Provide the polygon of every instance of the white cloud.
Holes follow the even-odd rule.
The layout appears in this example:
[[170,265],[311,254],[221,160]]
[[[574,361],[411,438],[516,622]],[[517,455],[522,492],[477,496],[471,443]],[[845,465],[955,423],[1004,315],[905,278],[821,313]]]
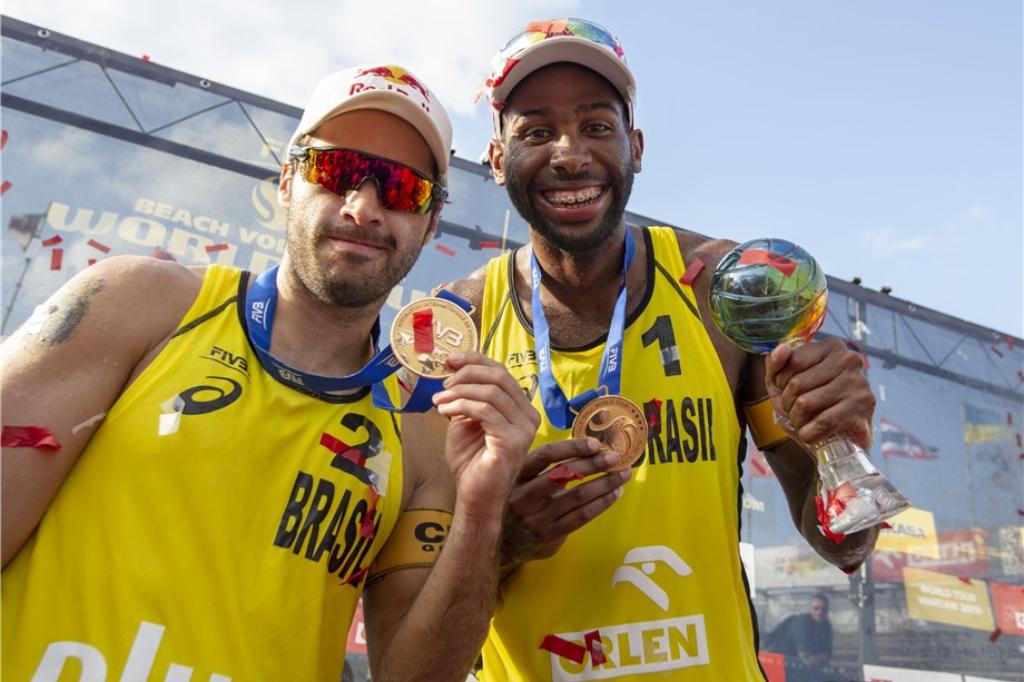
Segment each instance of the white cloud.
[[353,60],[386,61],[393,59],[410,68],[425,80],[450,110],[469,115],[477,111],[472,99],[487,74],[492,57],[503,43],[530,20],[568,14],[580,4],[574,0],[547,1],[541,0],[521,0],[516,3],[463,2],[445,0],[433,3],[399,2],[400,9],[388,12],[385,18],[373,2],[347,3],[341,13],[339,28],[346,57]]
[[319,78],[339,68],[372,61],[397,63],[409,68],[430,86],[450,110],[465,115],[484,115],[482,104],[478,112],[471,99],[486,73],[492,56],[503,42],[530,20],[570,14],[581,5],[579,0],[521,0],[517,3],[460,2],[452,0],[431,3],[409,0],[354,2],[315,0],[293,3],[248,3],[243,8],[229,0],[136,0],[92,0],[86,4],[76,0],[6,0],[5,14],[109,48],[134,55],[148,55],[155,62],[249,92],[301,106]]
[[883,257],[923,251],[931,242],[931,237],[927,235],[908,235],[888,227],[863,230],[860,236],[862,242],[873,257]]
[[991,220],[993,213],[991,209],[985,206],[979,205],[972,205],[965,210],[962,214],[961,219],[968,222],[977,223],[985,223]]
[[937,232],[948,247],[961,248],[976,241],[980,235],[996,227],[999,216],[996,211],[986,205],[974,204],[956,213],[938,227]]

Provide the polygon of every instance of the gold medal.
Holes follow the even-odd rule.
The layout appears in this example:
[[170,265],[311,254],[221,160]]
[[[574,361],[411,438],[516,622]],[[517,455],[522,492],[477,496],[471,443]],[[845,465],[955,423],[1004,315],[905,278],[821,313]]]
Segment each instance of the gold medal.
[[410,303],[399,311],[392,325],[390,336],[391,346],[395,356],[402,365],[416,375],[431,378],[444,378],[455,372],[447,366],[447,359],[451,353],[458,351],[477,351],[477,332],[471,316],[457,305],[442,298],[424,298]]
[[616,471],[628,468],[645,452],[648,436],[648,427],[642,411],[631,401],[620,396],[609,395],[596,398],[585,405],[575,418],[572,431],[573,438],[593,437],[600,441],[603,450],[615,451],[619,456],[621,462],[611,469]]

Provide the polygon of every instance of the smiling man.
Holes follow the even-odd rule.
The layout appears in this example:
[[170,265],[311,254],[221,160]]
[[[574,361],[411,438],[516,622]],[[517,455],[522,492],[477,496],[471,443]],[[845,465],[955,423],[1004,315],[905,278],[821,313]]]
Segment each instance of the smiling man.
[[373,678],[384,680],[463,680],[483,641],[497,586],[497,553],[503,511],[539,420],[506,369],[474,352],[450,359],[454,374],[433,401],[447,419],[444,456],[402,445],[402,417],[374,406],[371,385],[398,394],[376,349],[379,309],[436,230],[444,199],[452,130],[444,109],[426,87],[400,66],[372,66],[338,72],[319,83],[292,138],[279,183],[279,200],[287,210],[287,251],[280,266],[258,276],[223,267],[192,268],[148,258],[110,258],[79,274],[45,304],[39,322],[24,326],[4,343],[2,502],[3,677],[10,680],[104,679],[229,680],[339,680],[342,675],[346,634],[357,601],[365,590],[367,635]]
[[[777,350],[767,362],[730,344],[713,325],[707,305],[708,274],[700,275],[701,262],[713,267],[734,244],[665,228],[635,228],[624,224],[624,211],[645,149],[634,111],[636,85],[619,42],[602,27],[580,19],[533,22],[499,52],[486,87],[495,125],[490,150],[491,170],[529,226],[531,245],[490,261],[484,269],[449,287],[477,304],[484,353],[512,369],[544,419],[509,506],[502,555],[507,576],[483,655],[486,680],[664,679],[733,681],[763,679],[757,660],[756,624],[738,551],[744,426],[750,421],[784,489],[798,530],[825,558],[846,569],[856,567],[871,550],[877,531],[864,531],[837,543],[818,533],[815,502],[817,474],[805,447],[771,421],[773,407],[795,424],[800,441],[812,443],[840,431],[867,447],[874,403],[858,357],[836,340]],[[571,439],[571,434],[601,436],[618,423],[622,453],[607,452],[592,438]]]

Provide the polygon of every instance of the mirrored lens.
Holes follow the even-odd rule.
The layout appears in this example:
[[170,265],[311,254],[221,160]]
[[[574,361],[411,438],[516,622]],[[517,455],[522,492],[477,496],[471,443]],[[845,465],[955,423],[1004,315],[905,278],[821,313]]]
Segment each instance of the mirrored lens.
[[303,150],[307,157],[301,162],[304,180],[340,195],[357,188],[369,178],[376,182],[381,202],[386,209],[409,212],[425,213],[432,205],[435,194],[444,192],[434,182],[421,176],[417,171],[403,164],[349,149],[325,149],[310,148]]

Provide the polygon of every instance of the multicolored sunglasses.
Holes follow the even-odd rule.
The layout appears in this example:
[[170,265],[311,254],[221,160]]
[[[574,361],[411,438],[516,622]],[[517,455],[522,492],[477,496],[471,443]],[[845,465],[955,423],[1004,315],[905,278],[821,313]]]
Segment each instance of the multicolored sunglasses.
[[520,33],[512,37],[499,51],[492,61],[492,72],[485,82],[481,91],[476,94],[478,99],[487,89],[492,93],[501,86],[510,71],[518,62],[518,58],[525,50],[542,41],[553,38],[570,37],[587,40],[610,51],[620,60],[625,61],[624,51],[618,39],[601,26],[587,20],[571,18],[539,21],[532,22]]
[[340,196],[351,190],[358,189],[366,179],[372,179],[376,182],[381,203],[385,209],[423,214],[429,211],[435,201],[445,201],[448,195],[447,191],[437,183],[405,164],[352,149],[335,147],[325,148],[295,146],[290,148],[289,155],[300,161],[300,175],[306,182],[318,185]]
[[586,39],[605,46],[615,53],[620,59],[624,59],[624,52],[619,41],[604,28],[590,21],[576,18],[566,18],[562,19],[531,22],[521,33],[511,38],[499,52],[498,60],[502,62],[511,59],[530,46],[546,39],[561,36],[567,36]]

